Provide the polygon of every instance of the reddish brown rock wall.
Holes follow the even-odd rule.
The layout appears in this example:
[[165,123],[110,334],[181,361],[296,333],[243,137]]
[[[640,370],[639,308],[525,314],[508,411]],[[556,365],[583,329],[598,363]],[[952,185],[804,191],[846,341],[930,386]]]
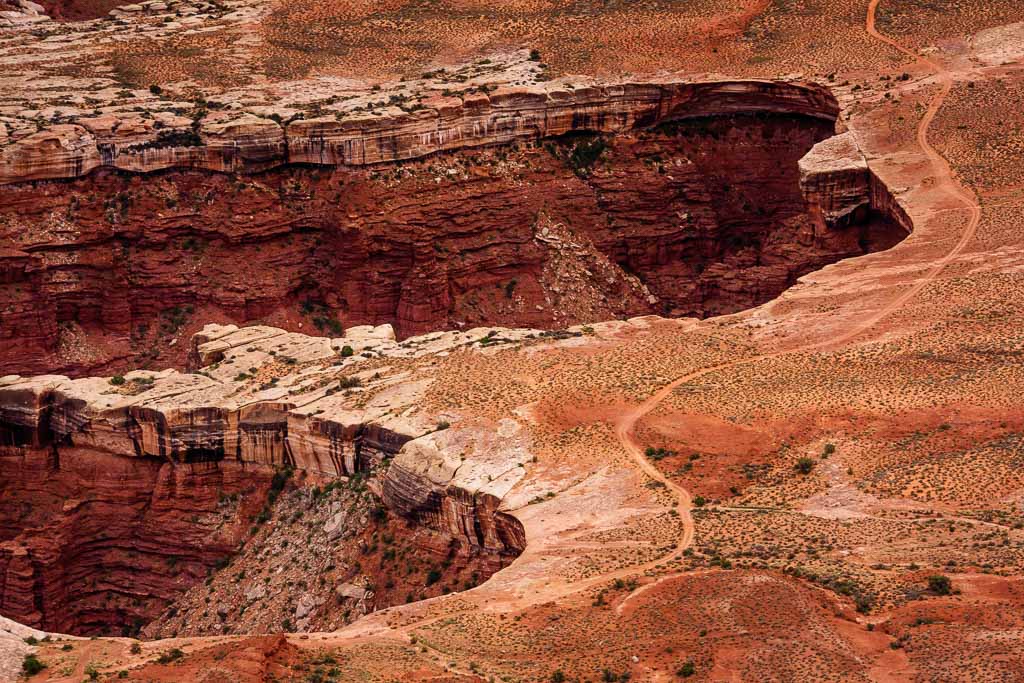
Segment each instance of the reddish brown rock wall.
[[[434,160],[371,170],[279,169],[245,179],[218,174],[173,171],[147,177],[99,171],[85,180],[9,187],[0,208],[1,273],[0,372],[86,372],[147,363],[182,363],[185,343],[170,343],[207,322],[264,322],[313,333],[315,318],[336,318],[342,325],[392,322],[402,336],[439,329],[480,324],[552,327],[644,313],[703,316],[736,311],[775,296],[803,273],[866,249],[864,224],[823,230],[810,220],[799,188],[797,160],[816,142],[831,134],[831,123],[814,117],[744,116],[689,120],[650,131],[610,137],[599,161],[584,169],[572,157],[579,139],[548,141],[545,146],[456,153]],[[546,225],[560,225],[561,240],[545,240],[537,233]],[[898,230],[877,241],[887,245],[899,238]],[[649,290],[630,283],[630,273],[639,277]]]
[[461,96],[433,95],[411,111],[390,105],[371,110],[347,108],[344,104],[284,122],[240,112],[196,112],[195,119],[161,114],[159,121],[132,113],[81,118],[39,130],[19,130],[0,146],[0,185],[39,179],[78,178],[102,167],[137,172],[192,168],[227,172],[250,173],[285,164],[344,165],[352,167],[417,159],[441,152],[526,141],[576,132],[619,133],[675,119],[753,113],[778,113],[834,121],[839,112],[837,102],[828,90],[815,84],[756,80],[614,84],[577,87],[559,85],[504,88],[490,94],[478,92]]
[[[51,630],[81,634],[133,632],[159,614],[163,634],[207,632],[223,625],[207,607],[201,581],[240,549],[248,561],[270,570],[271,559],[261,551],[270,536],[284,545],[317,534],[322,625],[335,627],[347,620],[351,601],[336,599],[330,579],[345,582],[383,576],[386,589],[360,601],[360,609],[376,609],[404,601],[414,583],[430,589],[443,573],[447,586],[482,580],[510,562],[526,546],[522,524],[498,508],[502,491],[470,492],[459,488],[473,483],[453,481],[425,492],[435,511],[381,496],[390,516],[366,490],[378,491],[392,476],[387,470],[370,472],[429,428],[415,421],[399,420],[400,432],[372,422],[361,424],[344,410],[345,427],[321,412],[313,426],[287,399],[217,406],[220,383],[208,376],[171,372],[140,394],[114,394],[108,379],[76,381],[50,376],[22,382],[8,378],[0,391],[0,610],[18,621]],[[415,578],[399,574],[393,549],[377,568],[355,569],[376,547],[377,531],[366,526],[372,517],[377,528],[388,518],[400,545],[441,573],[425,585],[426,564]],[[282,594],[276,604],[262,611],[261,630],[281,623],[296,606]],[[343,487],[348,498],[331,502],[310,489],[331,479],[324,493]],[[417,498],[428,481],[405,477],[407,498]],[[229,584],[246,593],[250,587],[233,567]],[[335,558],[341,574],[325,567],[327,554]],[[288,490],[292,467],[301,490]],[[202,593],[190,592],[183,612],[179,599],[194,586]],[[439,585],[417,596],[438,595],[444,588]],[[295,581],[313,583],[304,572]]]
[[[174,465],[162,459],[116,455],[86,448],[7,448],[0,449],[0,501],[0,611],[11,618],[48,630],[89,634],[130,631],[150,620],[192,584],[202,579],[217,562],[229,556],[248,529],[247,520],[260,508],[272,469],[232,462]],[[240,494],[241,503],[226,501],[231,494]]]

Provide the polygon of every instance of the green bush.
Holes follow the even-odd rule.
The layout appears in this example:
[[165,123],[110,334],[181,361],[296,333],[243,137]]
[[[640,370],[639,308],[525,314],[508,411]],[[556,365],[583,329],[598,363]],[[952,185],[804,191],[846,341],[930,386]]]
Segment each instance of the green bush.
[[164,653],[159,656],[156,661],[160,664],[168,664],[183,658],[184,652],[178,648],[174,648]]
[[29,654],[24,657],[22,665],[22,669],[26,676],[32,676],[40,672],[47,666],[39,660],[35,654]]
[[346,345],[342,347],[340,355],[343,357],[350,357],[354,355],[354,350],[350,345]]
[[598,137],[587,141],[581,141],[575,144],[569,158],[569,165],[577,176],[584,177],[589,176],[592,168],[600,158],[603,153],[607,148],[607,144],[603,138]]
[[695,674],[695,667],[694,663],[690,660],[688,660],[677,670],[677,674],[679,677],[688,678]]
[[358,387],[362,385],[362,381],[359,377],[351,376],[347,376],[339,379],[338,389],[345,389]]
[[657,461],[669,457],[676,455],[676,451],[668,449],[662,447],[656,448],[649,446],[645,449],[645,454],[647,457]]
[[952,591],[952,586],[951,581],[948,576],[942,575],[934,575],[927,578],[929,590],[938,595],[949,595]]
[[859,613],[866,614],[871,610],[874,604],[874,600],[872,596],[861,593],[855,596],[854,600],[856,608]]
[[124,385],[126,380],[123,376],[119,375],[114,375],[109,381],[110,385],[119,386]]
[[809,474],[814,468],[816,463],[810,457],[801,457],[794,466],[794,469],[798,472],[805,475]]

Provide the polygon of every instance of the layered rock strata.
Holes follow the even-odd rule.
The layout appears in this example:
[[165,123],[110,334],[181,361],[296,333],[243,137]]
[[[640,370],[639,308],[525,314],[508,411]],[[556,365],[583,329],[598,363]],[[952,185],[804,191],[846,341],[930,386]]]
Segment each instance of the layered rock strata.
[[[451,541],[459,552],[493,557],[489,565],[500,566],[526,545],[521,523],[500,508],[503,497],[525,475],[526,445],[517,423],[507,420],[493,430],[455,423],[450,427],[416,408],[431,380],[388,371],[377,359],[399,362],[490,342],[487,330],[443,334],[396,343],[389,327],[356,329],[341,339],[314,338],[265,327],[243,328],[210,326],[195,339],[191,357],[203,365],[193,374],[132,372],[122,378],[6,377],[0,380],[0,498],[0,609],[20,621],[56,630],[98,631],[111,624],[142,624],[235,548],[247,517],[240,505],[259,506],[273,471],[286,466],[327,478],[357,474],[394,459],[379,485],[380,500],[394,513]],[[471,442],[482,456],[463,462],[462,456]],[[515,330],[504,337],[523,340],[536,332]]]
[[[843,221],[816,220],[810,210],[824,193],[800,194],[798,159],[833,132],[827,105],[816,115],[744,114],[668,121],[655,127],[607,136],[560,137],[535,146],[509,146],[483,151],[454,151],[422,162],[370,169],[279,168],[245,178],[195,171],[170,171],[145,177],[102,170],[73,182],[12,184],[0,204],[0,323],[0,371],[87,373],[156,363],[181,367],[187,336],[205,322],[262,321],[294,330],[330,332],[351,325],[391,323],[401,336],[487,324],[552,328],[643,313],[702,317],[741,310],[774,297],[803,274],[839,259],[890,246],[906,233],[883,212],[851,213]],[[719,90],[713,105],[725,110],[742,108]],[[711,104],[690,101],[691,111],[707,112]],[[579,120],[607,120],[581,109]],[[751,95],[742,88],[731,94],[737,101]]]
[[[386,474],[374,484],[382,502],[398,516],[451,540],[461,551],[493,558],[488,565],[498,567],[525,547],[523,525],[501,505],[526,474],[529,446],[515,420],[489,424],[458,424],[458,416],[437,416],[418,409],[431,379],[402,365],[430,355],[537,338],[537,330],[447,332],[397,341],[390,325],[351,327],[342,338],[311,337],[265,326],[210,325],[194,336],[186,357],[191,373],[136,371],[117,379],[7,376],[0,381],[0,465],[4,467],[5,504],[0,527],[0,606],[19,620],[57,630],[100,630],[112,624],[140,625],[234,549],[248,514],[224,500],[258,501],[273,472],[284,465],[325,477],[348,476],[384,465]],[[819,132],[811,127],[807,155],[799,163],[799,187],[807,201],[807,214],[789,217],[790,230],[808,230],[810,246],[861,239],[877,213],[886,213],[901,231],[910,225],[891,193],[872,175],[849,135],[812,145]],[[735,217],[748,196],[724,186],[737,167],[728,160],[685,156],[661,157],[664,147],[697,134],[691,127],[674,127],[615,142],[630,153],[602,158],[603,170],[572,173],[581,186],[603,188],[601,206],[614,206],[625,182],[642,164],[660,183],[682,183],[680,196],[717,208],[713,218],[739,236],[747,216]],[[786,128],[763,120],[751,129],[702,121],[699,140],[767,147]],[[534,243],[579,250],[580,233],[546,215],[531,228]],[[762,174],[762,203],[777,219],[785,198],[768,191],[778,180]],[[685,186],[697,168],[723,185]],[[664,205],[664,184],[648,204],[630,199],[628,210]],[[648,271],[672,282],[674,266]],[[615,163],[630,156],[641,160],[623,172]],[[9,262],[26,264],[27,252],[8,254]],[[167,527],[176,530],[174,543],[161,540]],[[579,146],[544,153],[556,159]],[[77,595],[72,611],[63,606]],[[111,578],[97,584],[98,573]]]
[[914,227],[907,213],[894,198],[891,191],[870,168],[852,133],[848,131],[817,143],[799,160],[800,187],[808,206],[808,211],[820,229],[824,231],[839,229],[866,222],[872,212],[886,217],[908,235]]
[[393,106],[382,111],[358,112],[341,109],[326,117],[304,118],[284,123],[246,113],[216,112],[192,119],[165,112],[146,118],[128,114],[82,118],[26,135],[21,130],[0,139],[0,184],[80,177],[102,167],[134,172],[189,168],[249,174],[282,164],[302,164],[360,166],[414,159],[444,151],[530,140],[576,132],[618,133],[678,119],[753,113],[779,113],[834,121],[839,111],[835,100],[826,89],[810,84],[749,80],[741,81],[638,83],[552,89],[542,87],[508,88],[458,97],[435,96],[422,102],[414,112]]

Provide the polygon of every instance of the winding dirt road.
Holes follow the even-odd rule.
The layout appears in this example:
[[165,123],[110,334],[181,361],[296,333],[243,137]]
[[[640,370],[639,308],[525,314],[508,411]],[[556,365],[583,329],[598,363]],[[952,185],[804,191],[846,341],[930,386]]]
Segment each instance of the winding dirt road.
[[[787,355],[825,349],[843,344],[865,333],[906,304],[932,282],[963,251],[973,238],[981,217],[981,211],[971,192],[957,184],[949,164],[928,141],[928,129],[954,85],[953,75],[941,65],[917,54],[875,30],[875,17],[879,0],[870,0],[864,26],[870,35],[930,68],[941,84],[939,91],[932,99],[916,130],[916,141],[930,162],[934,182],[962,204],[956,210],[968,212],[968,223],[953,248],[931,264],[921,278],[883,307],[851,325],[846,331],[809,343],[779,351],[752,356],[704,368],[679,377],[662,387],[642,403],[622,414],[614,425],[616,438],[641,472],[654,481],[661,482],[676,499],[676,508],[683,528],[676,545],[666,555],[640,565],[633,565],[567,584],[554,583],[527,595],[499,597],[489,602],[488,609],[513,610],[578,594],[618,578],[633,577],[681,558],[694,539],[691,496],[688,491],[666,477],[646,456],[634,433],[636,425],[679,386],[712,373]],[[337,635],[349,642],[374,637],[400,638],[436,621],[480,608],[468,606],[462,609],[391,625],[386,623],[387,609],[376,613],[376,619],[362,619]],[[667,573],[638,587],[617,604],[616,612],[620,614],[639,596],[662,582],[690,572]],[[487,583],[474,590],[486,590]],[[448,654],[436,650],[437,657]],[[435,598],[422,603],[427,604],[441,598]]]
[[[968,223],[953,248],[930,266],[926,273],[905,291],[881,308],[841,333],[785,350],[762,354],[703,368],[679,377],[664,386],[639,405],[621,415],[615,424],[615,435],[621,446],[630,456],[638,469],[651,479],[661,483],[674,495],[683,531],[673,549],[665,555],[640,565],[634,565],[568,584],[553,584],[538,592],[502,600],[501,608],[518,609],[576,594],[619,578],[635,576],[681,558],[693,541],[692,499],[688,491],[665,476],[646,456],[634,433],[637,423],[653,410],[679,386],[712,373],[787,355],[819,350],[845,343],[865,333],[902,307],[936,279],[946,266],[956,258],[973,239],[981,217],[981,210],[970,191],[958,185],[948,163],[928,141],[928,129],[953,86],[953,75],[938,63],[920,56],[877,32],[875,28],[875,16],[879,0],[871,0],[867,9],[865,28],[869,34],[929,67],[942,84],[939,91],[932,99],[916,130],[916,140],[930,162],[935,182],[963,205],[957,209],[969,211]],[[398,627],[365,624],[352,630],[362,636],[407,634],[442,617],[436,616],[410,622]],[[683,573],[671,573],[638,587],[615,607],[619,615],[631,601],[655,585]],[[446,618],[460,612],[446,613]]]
[[[922,56],[878,32],[875,26],[879,0],[869,0],[864,27],[869,35],[930,68],[941,84],[940,90],[932,99],[916,130],[917,143],[928,158],[936,184],[963,204],[959,210],[968,210],[968,222],[955,246],[942,257],[933,263],[927,273],[904,292],[880,309],[844,332],[815,342],[773,353],[759,355],[699,370],[675,379],[633,410],[623,415],[616,427],[615,433],[620,443],[641,470],[653,479],[662,483],[675,494],[684,529],[676,548],[670,555],[655,562],[660,563],[678,558],[693,541],[694,531],[691,496],[688,492],[663,475],[648,459],[633,433],[636,423],[653,410],[680,385],[714,372],[791,354],[813,351],[847,342],[863,334],[905,305],[931,283],[961,253],[974,237],[981,218],[981,209],[971,191],[957,183],[947,160],[938,153],[928,140],[928,130],[954,84],[953,75],[939,63]],[[620,615],[627,604],[652,586],[678,573],[638,588],[617,605],[616,610]]]

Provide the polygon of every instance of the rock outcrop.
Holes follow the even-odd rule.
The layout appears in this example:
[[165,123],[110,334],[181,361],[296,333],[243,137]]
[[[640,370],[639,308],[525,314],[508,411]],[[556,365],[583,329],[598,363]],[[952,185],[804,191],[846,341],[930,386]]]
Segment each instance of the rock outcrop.
[[[499,567],[526,544],[521,524],[501,508],[502,498],[525,476],[526,444],[515,423],[506,420],[494,430],[470,425],[444,425],[416,408],[431,380],[381,371],[380,357],[399,362],[488,343],[488,330],[441,334],[397,343],[389,327],[357,329],[342,339],[313,338],[265,327],[244,328],[208,326],[195,340],[191,357],[203,365],[195,373],[135,371],[118,378],[10,377],[0,378],[0,497],[0,610],[23,622],[55,630],[96,633],[115,625],[140,626],[234,550],[275,471],[287,466],[325,479],[364,473],[394,459],[379,485],[383,503],[401,518],[433,532],[431,544],[495,558],[488,566]],[[507,332],[504,337],[523,340],[536,333],[525,330]],[[471,443],[479,455],[461,462]]]
[[96,138],[88,129],[80,125],[65,124],[52,126],[19,140],[11,141],[0,153],[0,183],[7,183],[59,178],[72,178],[86,175],[101,165],[101,158]]
[[39,640],[44,638],[49,634],[23,625],[4,617],[0,616],[0,680],[16,681],[23,672],[21,665],[26,655],[35,652],[36,648],[28,644],[33,638]]
[[78,178],[100,166],[134,172],[149,172],[173,168],[191,168],[215,171],[252,173],[283,164],[302,164],[360,166],[420,158],[443,151],[532,140],[578,132],[619,133],[678,119],[757,113],[775,113],[835,120],[839,108],[828,90],[812,84],[749,80],[700,82],[632,83],[563,89],[534,86],[530,88],[504,88],[490,94],[478,93],[460,98],[439,96],[423,102],[414,112],[393,106],[383,112],[356,112],[341,108],[325,117],[295,120],[286,124],[248,114],[218,112],[193,120],[167,115],[146,119],[133,114],[79,119],[75,125],[58,125],[21,138],[11,136],[0,150],[0,185],[34,180]]
[[[100,170],[76,181],[11,184],[0,204],[0,292],[0,372],[108,372],[151,364],[183,366],[187,336],[203,322],[264,322],[289,329],[333,333],[346,326],[391,323],[401,337],[486,324],[551,328],[649,313],[700,317],[738,311],[776,296],[800,275],[842,258],[889,246],[904,233],[880,221],[816,223],[800,193],[798,159],[833,132],[828,115],[725,114],[704,118],[671,119],[658,126],[606,136],[573,136],[479,151],[454,151],[420,162],[363,169],[275,168],[254,176],[171,170],[145,177]],[[225,169],[266,161],[281,142],[261,123],[211,114],[223,136],[248,135],[253,144],[216,157]],[[663,100],[659,112],[709,113],[770,106],[759,91],[721,86],[684,102]],[[155,118],[128,130],[109,117],[97,117],[85,123],[122,152],[137,135],[163,135],[188,119]],[[148,163],[172,164],[176,148],[150,148],[133,151]],[[616,120],[584,109],[576,114],[582,128]],[[213,146],[182,148],[207,156]],[[802,113],[809,100],[790,104]],[[637,114],[623,126],[640,126]]]
[[885,216],[909,235],[913,227],[910,218],[892,195],[891,191],[871,170],[852,133],[848,131],[817,143],[799,162],[800,187],[808,206],[808,211],[822,231],[840,229],[867,221],[870,212]]
[[[411,441],[400,450],[392,463],[384,480],[382,498],[391,509],[426,526],[444,531],[454,537],[469,537],[482,549],[498,552],[524,548],[525,542],[522,526],[512,518],[498,512],[501,500],[527,474],[524,465],[530,458],[518,424],[511,420],[503,420],[494,432],[479,435],[444,429]],[[462,455],[470,445],[481,451],[481,456],[468,460]]]
[[21,28],[30,27],[50,20],[45,7],[30,0],[0,0],[0,28],[16,27]]

